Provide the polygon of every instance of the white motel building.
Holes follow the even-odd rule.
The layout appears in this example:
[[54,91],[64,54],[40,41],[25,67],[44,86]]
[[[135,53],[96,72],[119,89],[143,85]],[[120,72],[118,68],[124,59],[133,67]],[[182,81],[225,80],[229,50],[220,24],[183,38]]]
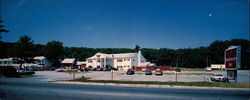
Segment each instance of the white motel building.
[[86,59],[86,67],[99,68],[111,68],[109,67],[118,68],[120,70],[126,70],[133,67],[140,66],[150,66],[154,65],[149,62],[146,62],[146,60],[141,53],[141,51],[137,52],[139,53],[125,53],[113,54],[97,53],[93,56]]

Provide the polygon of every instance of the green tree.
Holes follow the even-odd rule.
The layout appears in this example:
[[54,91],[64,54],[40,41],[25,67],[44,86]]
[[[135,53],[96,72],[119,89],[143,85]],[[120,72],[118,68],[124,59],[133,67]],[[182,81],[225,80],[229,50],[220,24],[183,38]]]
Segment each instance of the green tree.
[[140,46],[138,45],[136,45],[134,49],[137,53],[140,49]]
[[231,45],[230,42],[231,41],[214,41],[214,42],[210,44],[209,49],[209,54],[211,57],[211,63],[214,64],[223,64],[224,62],[224,51]]
[[0,19],[0,35],[0,39],[2,39],[1,34],[5,32],[6,33],[10,31],[5,29],[4,30],[4,25],[1,25],[1,23],[4,21]]
[[47,43],[46,47],[46,51],[45,56],[48,60],[52,62],[52,66],[60,66],[60,59],[62,59],[64,55],[64,50],[63,43],[58,41],[51,41]]
[[141,51],[142,51],[142,55],[149,61],[153,63],[158,64],[157,61],[158,61],[158,57],[159,53],[158,54],[159,50],[157,49],[153,49],[149,48],[151,49],[147,48],[142,48]]
[[170,65],[175,58],[175,51],[172,49],[162,48],[160,49],[159,50],[157,56],[157,64],[160,65],[166,66],[170,66]]
[[31,38],[31,37],[24,35],[26,36],[21,36],[16,44],[15,49],[15,54],[19,59],[20,57],[19,64],[20,62],[20,67],[21,67],[23,62],[25,62],[29,61],[30,58],[34,57],[34,50],[33,46],[34,44]]

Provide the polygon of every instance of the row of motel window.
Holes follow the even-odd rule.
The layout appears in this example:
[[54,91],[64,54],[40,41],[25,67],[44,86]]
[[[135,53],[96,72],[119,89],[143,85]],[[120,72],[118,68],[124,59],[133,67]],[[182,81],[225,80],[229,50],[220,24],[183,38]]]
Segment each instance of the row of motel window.
[[11,64],[11,62],[5,61],[1,62],[3,61],[0,61],[0,64]]
[[[117,59],[117,62],[130,61],[130,59]],[[88,63],[92,63],[92,60],[88,60]],[[99,62],[100,62],[100,60],[96,61]],[[97,59],[92,59],[95,60]],[[135,61],[134,59],[133,61]]]
[[117,66],[117,68],[122,68],[129,67],[131,66]]

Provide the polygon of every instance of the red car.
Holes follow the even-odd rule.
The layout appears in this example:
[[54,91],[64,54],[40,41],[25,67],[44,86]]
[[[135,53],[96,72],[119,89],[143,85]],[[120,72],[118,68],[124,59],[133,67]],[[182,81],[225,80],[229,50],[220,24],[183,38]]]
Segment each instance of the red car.
[[163,75],[163,72],[160,70],[156,71],[155,70],[155,75]]

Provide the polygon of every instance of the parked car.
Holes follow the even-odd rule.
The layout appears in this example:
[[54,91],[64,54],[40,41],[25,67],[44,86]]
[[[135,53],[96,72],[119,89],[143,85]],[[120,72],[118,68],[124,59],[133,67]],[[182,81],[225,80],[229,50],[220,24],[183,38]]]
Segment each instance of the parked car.
[[96,71],[102,71],[102,69],[101,68],[97,68]]
[[54,70],[57,72],[66,72],[68,70],[65,68],[58,68]]
[[131,69],[127,70],[126,74],[128,75],[132,75],[135,74],[135,71]]
[[180,68],[176,68],[175,71],[177,72],[181,72],[181,69]]
[[32,75],[36,73],[33,71],[17,71],[17,75]]
[[161,69],[160,68],[156,68],[156,71],[161,71]]
[[163,75],[163,72],[160,70],[156,70],[155,73],[155,75]]
[[228,82],[230,80],[228,78],[221,74],[212,74],[210,77],[211,81],[217,81],[224,82]]
[[93,68],[90,70],[94,71],[97,71],[97,68]]
[[101,71],[109,71],[108,68],[101,68]]
[[69,71],[76,72],[79,70],[77,68],[74,68]]
[[86,72],[90,70],[89,68],[85,67],[83,68],[82,68],[79,70],[83,72],[84,70]]
[[146,70],[145,73],[145,75],[152,75],[152,71],[150,70]]
[[45,70],[54,71],[56,71],[54,70],[58,67],[46,67]]
[[207,71],[211,71],[212,70],[211,67],[207,67],[206,70]]
[[142,68],[142,70],[140,71],[144,72],[148,69],[146,68]]
[[41,71],[45,70],[45,67],[40,67],[35,66],[31,67],[26,67],[22,70],[31,71]]

